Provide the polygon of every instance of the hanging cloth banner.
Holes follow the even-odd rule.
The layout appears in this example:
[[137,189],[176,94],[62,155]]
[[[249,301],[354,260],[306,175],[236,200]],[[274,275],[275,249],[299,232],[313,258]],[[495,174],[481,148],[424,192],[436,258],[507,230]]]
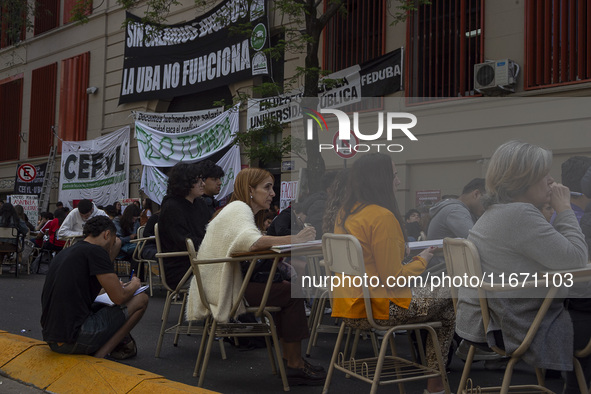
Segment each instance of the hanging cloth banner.
[[59,200],[72,207],[72,200],[91,199],[97,205],[105,206],[117,201],[128,197],[129,183],[129,164],[130,128],[128,126],[94,140],[86,141],[63,141],[62,145],[61,166],[59,188]]
[[239,105],[237,105],[201,126],[183,133],[166,133],[152,128],[141,122],[135,122],[136,137],[138,144],[138,150],[141,162],[144,166],[171,167],[180,161],[193,162],[204,159],[232,144],[233,136],[239,129]]
[[[400,48],[364,63],[355,65],[331,74],[320,80],[319,85],[319,94],[320,108],[337,108],[357,102],[366,97],[380,97],[397,92],[402,89],[403,50]],[[301,90],[287,93],[282,95],[260,99],[249,99],[247,113],[247,129],[265,127],[265,120],[270,118],[284,124],[302,117],[300,104],[303,94]],[[331,85],[322,82],[324,80],[339,80],[339,83]]]
[[[234,181],[235,175],[241,170],[240,151],[237,145],[230,148],[228,151],[216,164],[224,170],[225,175],[221,178],[222,182],[222,186],[219,194],[215,196],[216,200],[221,200],[233,192]],[[168,177],[155,167],[148,166],[144,166],[140,189],[154,202],[161,204],[162,200],[166,194]]]
[[254,76],[269,74],[270,66],[269,58],[263,50],[269,47],[269,34],[266,0],[226,0],[207,13],[189,22],[167,26],[142,25],[140,18],[128,13],[125,18],[132,21],[126,27],[125,35],[124,60],[119,104],[147,100],[168,98],[195,93],[250,79]]
[[199,127],[218,116],[224,112],[223,107],[211,109],[187,112],[163,113],[154,113],[135,111],[133,113],[135,121],[138,121],[151,128],[168,133],[181,133]]

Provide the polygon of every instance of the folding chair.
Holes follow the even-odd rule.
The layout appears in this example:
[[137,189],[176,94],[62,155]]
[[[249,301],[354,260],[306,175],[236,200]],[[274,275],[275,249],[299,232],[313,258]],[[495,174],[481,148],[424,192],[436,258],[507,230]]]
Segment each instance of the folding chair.
[[[339,352],[345,329],[347,325],[345,321],[342,322],[335,346],[327,375],[323,392],[327,394],[335,368],[353,377],[371,384],[371,394],[375,394],[379,385],[398,384],[400,392],[404,392],[403,383],[437,377],[441,377],[446,393],[450,393],[444,361],[441,354],[440,347],[434,327],[441,327],[441,322],[431,322],[386,326],[378,325],[373,318],[373,314],[369,290],[366,286],[362,286],[368,326],[380,330],[387,330],[383,338],[380,351],[378,356],[362,359],[356,359],[352,355],[348,360]],[[363,277],[365,270],[362,248],[359,242],[353,235],[324,233],[322,240],[324,258],[327,271],[329,275],[342,274],[354,277]],[[392,333],[402,330],[409,330],[425,329],[431,337],[438,362],[438,369],[434,369],[403,358],[396,355],[395,343]],[[386,355],[388,342],[392,353],[391,357]]]
[[[544,386],[544,373],[540,368],[536,368],[537,385],[510,385],[512,373],[515,365],[529,348],[546,313],[557,293],[558,288],[550,286],[548,292],[520,346],[511,354],[506,353],[504,349],[494,346],[490,348],[501,356],[510,358],[505,370],[502,385],[497,387],[491,387],[479,388],[480,392],[499,392],[503,394],[507,393],[511,390],[533,390],[537,392],[554,393]],[[443,242],[444,255],[448,275],[452,277],[483,277],[479,255],[476,246],[470,241],[463,239],[445,238]],[[487,296],[487,292],[500,291],[505,290],[498,287],[492,288],[485,283],[475,288],[478,294],[482,315],[484,332],[486,332],[491,319]],[[476,348],[475,344],[471,343],[467,358],[466,357],[464,368],[457,392],[462,393],[466,392],[466,387]],[[458,289],[452,286],[452,294],[454,306],[457,312]],[[524,288],[535,287],[535,282],[523,282]]]
[[[153,240],[152,238],[144,238],[143,233],[146,226],[140,226],[137,231],[136,235],[136,239],[131,241],[132,242],[136,243],[136,247],[133,252],[132,259],[138,262],[138,276],[141,276],[142,269],[145,270],[145,275],[147,275],[147,282],[149,285],[149,290],[150,296],[153,296],[153,289],[152,268],[153,264],[155,266],[158,264],[156,260],[152,260],[143,258],[142,255],[143,250],[147,243]],[[146,282],[142,283],[145,284]]]
[[579,387],[581,393],[586,394],[591,394],[591,388],[589,388],[586,380],[580,363],[578,358],[586,357],[591,355],[591,339],[584,348],[576,351],[575,350],[573,361],[573,365]]
[[[238,264],[246,258],[226,258],[198,261],[192,239],[186,239],[187,249],[191,259],[192,268],[201,301],[208,310],[209,314],[205,322],[204,331],[195,367],[193,376],[199,376],[198,386],[202,388],[213,342],[216,337],[264,337],[273,373],[277,373],[276,365],[272,349],[270,337],[272,338],[280,373],[285,391],[290,391],[284,365],[282,361],[281,348],[274,321],[271,313],[280,311],[281,307],[268,307],[266,303],[279,257],[275,257],[274,263],[270,272],[262,302],[259,306],[246,306],[246,313],[254,313],[257,318],[261,318],[261,323],[246,323],[218,322],[212,314],[210,304],[204,291],[203,280],[208,278],[202,278],[199,266],[206,264]],[[234,316],[243,300],[244,293],[249,282],[257,260],[260,256],[249,257],[251,262],[248,270],[243,279],[239,295],[229,315]]]
[[[17,227],[0,227],[0,238],[16,241],[14,244],[6,242],[2,245],[0,245],[0,252],[7,253],[14,253],[15,255],[14,261],[15,267],[15,276],[18,277],[19,271],[20,258],[20,254],[23,250],[24,246],[24,235],[19,233]],[[0,275],[2,270],[1,267],[4,261],[0,261]]]
[[[159,357],[164,337],[166,333],[175,333],[174,343],[175,348],[178,344],[178,340],[182,330],[184,334],[201,334],[203,330],[201,326],[193,327],[190,321],[187,325],[183,325],[184,315],[188,290],[186,283],[192,275],[192,269],[189,268],[179,283],[174,289],[169,286],[167,282],[164,267],[164,259],[170,257],[189,256],[188,251],[169,252],[163,253],[159,235],[158,223],[155,226],[155,238],[157,249],[156,257],[158,260],[161,282],[164,287],[167,291],[166,299],[162,314],[162,323],[156,348],[155,357]],[[180,305],[180,309],[178,317],[177,323],[167,328],[168,320],[168,316],[172,305]]]

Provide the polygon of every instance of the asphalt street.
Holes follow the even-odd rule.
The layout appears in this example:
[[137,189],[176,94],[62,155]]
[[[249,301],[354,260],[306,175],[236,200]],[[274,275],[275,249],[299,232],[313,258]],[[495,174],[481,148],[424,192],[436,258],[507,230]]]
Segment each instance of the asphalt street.
[[[178,347],[173,347],[173,335],[166,335],[159,359],[154,357],[161,321],[165,292],[156,285],[145,316],[132,332],[138,346],[138,356],[122,362],[131,366],[162,375],[166,378],[191,385],[196,385],[198,379],[191,376],[199,347],[200,336],[181,336]],[[204,388],[223,393],[282,393],[282,385],[279,377],[271,373],[267,351],[263,348],[245,351],[237,349],[226,343],[227,359],[222,360],[218,346],[214,346],[205,380]],[[41,307],[41,293],[45,276],[35,274],[25,275],[16,278],[5,271],[0,277],[0,299],[2,303],[0,318],[0,329],[16,334],[42,340],[40,323]],[[328,369],[328,365],[336,338],[335,334],[320,334],[317,347],[313,347],[310,362],[322,365]],[[492,370],[486,369],[481,361],[473,365],[471,376],[475,383],[482,386],[500,385],[503,374],[503,369]],[[340,393],[369,392],[369,385],[354,379],[347,379],[343,374],[335,372],[329,392]],[[514,373],[513,383],[535,383],[535,375],[532,368],[524,363],[519,363]],[[463,361],[454,356],[449,376],[452,392],[456,391],[463,366]],[[291,386],[291,393],[321,393],[323,387]],[[425,387],[425,381],[406,384],[406,393],[421,393]],[[359,358],[372,353],[370,340],[360,341],[358,353]],[[397,335],[396,340],[401,356],[408,352],[408,342],[404,335]],[[561,378],[547,379],[547,386],[555,392],[561,392],[562,382]],[[397,392],[396,386],[385,386],[379,388],[378,393]],[[179,316],[177,306],[172,311],[169,319],[170,323]],[[3,384],[12,384],[0,376]],[[325,320],[330,322],[330,317],[326,314]],[[0,392],[5,392],[0,385]]]

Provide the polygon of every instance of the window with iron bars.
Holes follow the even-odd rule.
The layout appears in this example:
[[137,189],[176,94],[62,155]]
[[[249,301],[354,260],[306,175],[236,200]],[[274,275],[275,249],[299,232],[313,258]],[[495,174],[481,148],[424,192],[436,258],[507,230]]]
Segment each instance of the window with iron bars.
[[591,0],[541,0],[537,1],[527,0],[525,12],[526,40],[525,84],[524,89],[535,89],[559,85],[578,83],[591,80]]
[[484,19],[484,0],[432,0],[430,4],[417,5],[417,10],[411,13],[407,25],[407,58],[406,95],[410,102],[420,102],[477,95],[474,89],[473,74],[474,65],[483,61],[484,53],[483,25]]

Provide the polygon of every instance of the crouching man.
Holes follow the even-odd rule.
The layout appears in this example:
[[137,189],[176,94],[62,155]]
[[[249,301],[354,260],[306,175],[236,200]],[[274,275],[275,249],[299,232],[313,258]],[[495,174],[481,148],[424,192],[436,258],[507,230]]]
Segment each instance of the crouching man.
[[[59,253],[52,261],[47,275],[42,294],[42,312],[41,321],[43,337],[53,351],[65,354],[87,354],[102,358],[110,354],[115,358],[123,359],[135,355],[135,344],[129,334],[142,317],[147,307],[148,297],[145,291],[134,296],[135,291],[140,287],[140,280],[134,276],[129,283],[123,285],[114,271],[113,260],[118,253],[121,243],[116,236],[116,227],[107,216],[98,216],[88,220],[84,226],[83,233],[84,239]],[[103,287],[115,305],[110,306],[93,302]],[[130,348],[129,344],[133,345],[130,351],[121,351]]]

